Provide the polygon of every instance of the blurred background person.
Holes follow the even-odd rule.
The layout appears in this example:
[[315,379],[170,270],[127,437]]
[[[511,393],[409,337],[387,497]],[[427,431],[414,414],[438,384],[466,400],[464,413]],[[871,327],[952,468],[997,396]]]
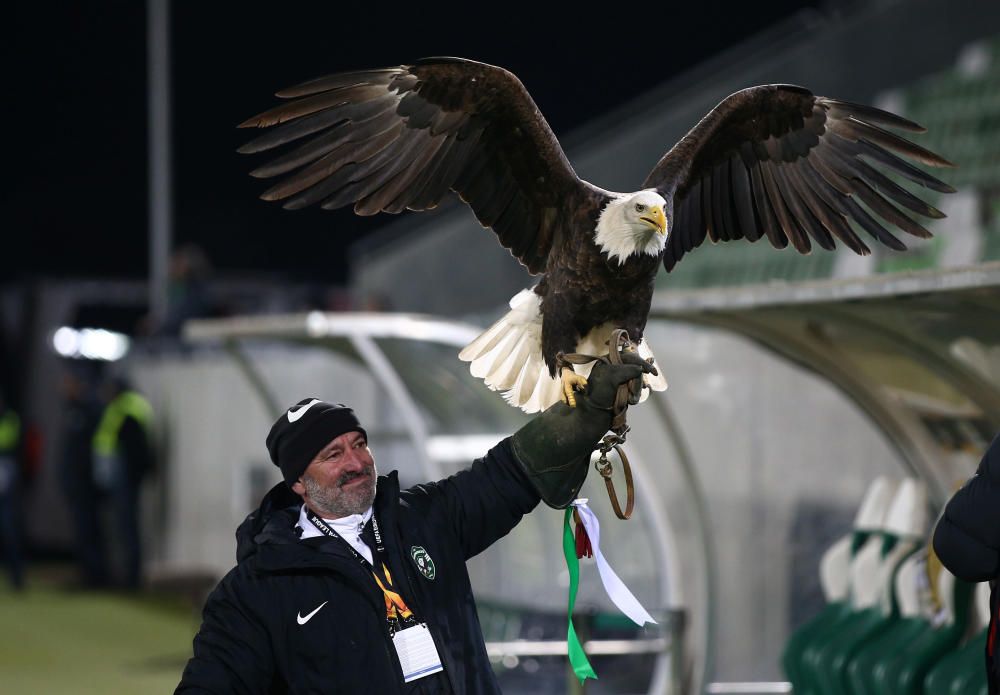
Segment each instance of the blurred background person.
[[143,315],[135,326],[135,332],[139,335],[161,338],[179,338],[185,322],[190,319],[208,317],[218,313],[209,296],[209,286],[212,279],[212,266],[202,247],[194,243],[184,243],[171,251],[167,262],[165,292],[166,305],[164,314],[158,319],[151,314]]
[[207,293],[207,284],[211,274],[211,266],[205,253],[198,244],[188,243],[180,246],[171,253],[168,269],[168,304],[167,313],[162,323],[156,330],[157,335],[179,337],[183,324],[190,319],[208,316],[212,313]]
[[101,414],[101,405],[96,395],[95,372],[85,363],[76,363],[66,371],[61,384],[64,408],[60,476],[61,488],[71,515],[73,534],[73,550],[79,570],[79,581],[82,587],[95,588],[105,586],[108,582],[107,562],[104,550],[104,537],[99,519],[98,492],[94,478],[92,442]]
[[[119,545],[124,566],[122,580],[125,588],[136,589],[140,587],[142,558],[139,526],[140,512],[140,488],[142,480],[153,468],[153,454],[149,434],[153,408],[142,395],[135,391],[124,377],[113,377],[106,382],[102,390],[106,403],[93,437],[94,482],[103,500],[109,501],[113,514],[113,528],[107,536],[116,538]],[[98,557],[106,557],[106,547],[97,547]]]
[[7,405],[1,390],[0,393],[0,550],[8,567],[10,581],[14,589],[19,590],[24,586],[21,542],[19,493],[20,489],[20,474],[17,455],[21,437],[21,422],[17,413]]

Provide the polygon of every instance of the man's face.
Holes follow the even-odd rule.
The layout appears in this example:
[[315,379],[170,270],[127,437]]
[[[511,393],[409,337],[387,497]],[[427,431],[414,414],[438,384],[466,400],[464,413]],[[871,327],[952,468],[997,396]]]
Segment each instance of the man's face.
[[292,485],[292,490],[301,496],[308,507],[324,518],[335,519],[365,512],[374,501],[377,475],[374,460],[363,433],[354,431],[338,436],[323,448],[310,463],[299,480]]

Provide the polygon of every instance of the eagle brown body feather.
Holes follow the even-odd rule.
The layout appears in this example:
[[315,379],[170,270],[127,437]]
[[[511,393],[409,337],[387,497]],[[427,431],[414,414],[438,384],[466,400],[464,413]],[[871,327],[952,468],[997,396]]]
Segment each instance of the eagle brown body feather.
[[[604,254],[595,253],[591,239],[582,244],[579,235],[568,229],[561,229],[555,247],[550,253],[551,263],[533,291],[541,297],[542,329],[542,353],[552,376],[556,376],[556,355],[560,352],[568,353],[576,351],[578,341],[596,327],[609,322],[627,330],[631,340],[638,342],[642,340],[660,261],[658,256],[644,254],[631,256],[621,264]],[[589,228],[594,229],[601,211],[610,199],[610,195],[595,192],[583,207],[576,210],[581,216],[585,213],[590,219]]]

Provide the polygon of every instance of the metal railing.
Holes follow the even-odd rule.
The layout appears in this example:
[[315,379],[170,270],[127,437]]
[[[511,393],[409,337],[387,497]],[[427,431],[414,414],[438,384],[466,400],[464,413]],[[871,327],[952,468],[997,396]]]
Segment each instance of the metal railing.
[[[683,609],[671,609],[664,612],[661,623],[667,631],[666,635],[650,638],[630,639],[582,639],[584,650],[589,656],[620,656],[650,654],[657,655],[659,667],[655,670],[649,686],[648,695],[683,695],[684,658],[683,641],[686,622]],[[511,641],[486,641],[487,652],[491,660],[503,660],[507,658],[567,656],[568,646],[566,640],[511,640]],[[571,695],[580,695],[585,691],[567,662],[567,692]],[[577,627],[582,632],[587,630],[586,626],[582,624]]]
[[778,681],[776,682],[714,682],[707,685],[705,692],[709,694],[744,695],[756,695],[785,694],[792,693],[792,686],[791,682]]

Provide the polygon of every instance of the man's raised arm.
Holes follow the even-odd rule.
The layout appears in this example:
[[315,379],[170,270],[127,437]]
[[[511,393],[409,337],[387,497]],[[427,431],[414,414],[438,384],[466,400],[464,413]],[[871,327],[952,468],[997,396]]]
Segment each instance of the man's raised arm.
[[622,353],[623,364],[595,363],[584,395],[578,399],[576,408],[559,402],[536,417],[511,437],[502,441],[469,468],[439,482],[416,486],[402,493],[403,500],[429,514],[444,514],[461,543],[467,559],[477,554],[510,531],[541,499],[554,508],[566,508],[576,497],[588,472],[591,453],[611,425],[613,402],[619,385],[633,381],[633,404],[637,398],[642,374],[653,368],[635,353]]

